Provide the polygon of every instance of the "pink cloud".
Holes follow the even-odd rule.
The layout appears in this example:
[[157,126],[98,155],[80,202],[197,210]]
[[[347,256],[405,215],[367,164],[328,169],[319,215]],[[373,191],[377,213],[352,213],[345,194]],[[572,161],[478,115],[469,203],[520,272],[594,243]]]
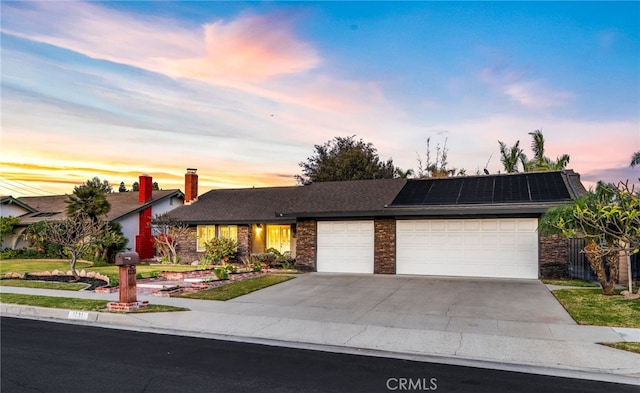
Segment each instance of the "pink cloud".
[[520,82],[507,84],[502,87],[503,93],[515,101],[526,107],[543,108],[564,105],[573,98],[573,94],[560,90],[554,90],[546,87],[539,81],[527,81],[525,82]]
[[260,16],[242,16],[232,20],[221,20],[202,26],[192,26],[181,24],[172,19],[143,17],[127,14],[91,3],[77,2],[33,2],[21,7],[3,6],[4,20],[2,31],[8,34],[61,47],[92,57],[129,65],[175,77],[181,77],[229,84],[229,79],[250,81],[306,71],[316,66],[321,60],[315,49],[295,36],[291,20],[283,14]]
[[573,93],[563,90],[550,87],[545,81],[540,79],[537,80],[527,79],[527,70],[511,68],[506,64],[501,64],[498,66],[483,68],[479,73],[479,80],[487,85],[492,89],[508,97],[512,100],[525,107],[534,108],[546,108],[562,106],[570,102],[574,97]]
[[222,77],[246,80],[260,80],[279,75],[296,73],[308,70],[316,66],[320,60],[319,56],[312,46],[299,40],[293,35],[291,27],[282,14],[277,17],[267,16],[246,16],[230,21],[219,21],[203,26],[204,33],[203,54],[195,58],[168,60],[170,70],[179,76],[197,79],[214,80]]

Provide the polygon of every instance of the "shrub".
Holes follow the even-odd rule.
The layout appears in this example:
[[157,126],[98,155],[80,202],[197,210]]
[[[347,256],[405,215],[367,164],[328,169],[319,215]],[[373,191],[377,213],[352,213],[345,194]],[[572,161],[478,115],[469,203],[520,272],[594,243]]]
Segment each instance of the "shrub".
[[205,243],[205,253],[203,257],[204,262],[210,262],[217,263],[235,256],[238,250],[238,243],[232,239],[222,238],[213,239]]
[[214,273],[218,279],[223,280],[227,280],[228,278],[228,271],[223,267],[218,267],[214,269]]
[[231,264],[227,264],[223,266],[225,270],[229,273],[237,273],[237,269],[238,270],[236,266]]
[[267,252],[263,253],[256,253],[252,254],[252,257],[256,259],[258,263],[262,263],[269,267],[276,262],[277,258],[277,256],[272,253]]
[[294,264],[294,260],[292,258],[291,260],[291,255],[290,251],[286,251],[282,253],[278,250],[274,248],[270,248],[265,251],[268,253],[274,254],[276,258],[277,263],[281,265],[283,269],[292,269]]
[[0,260],[3,260],[16,258],[17,252],[14,250],[7,248],[0,252]]

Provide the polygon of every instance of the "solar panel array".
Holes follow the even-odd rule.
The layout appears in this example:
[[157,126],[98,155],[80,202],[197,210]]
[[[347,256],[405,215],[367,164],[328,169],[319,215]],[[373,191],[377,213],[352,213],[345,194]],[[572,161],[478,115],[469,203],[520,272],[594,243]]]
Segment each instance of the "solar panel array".
[[563,180],[561,172],[535,172],[531,173],[491,176],[463,177],[440,179],[421,179],[409,180],[394,200],[391,206],[447,205],[546,202],[559,201],[572,199]]

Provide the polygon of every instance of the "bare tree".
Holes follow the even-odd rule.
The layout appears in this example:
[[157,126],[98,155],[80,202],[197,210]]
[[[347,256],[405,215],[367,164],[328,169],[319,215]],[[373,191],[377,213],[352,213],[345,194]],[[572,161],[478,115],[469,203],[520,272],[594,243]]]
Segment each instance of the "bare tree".
[[178,252],[180,241],[186,238],[190,232],[189,225],[172,217],[169,214],[165,213],[160,215],[156,215],[152,220],[151,225],[154,232],[154,242],[161,258],[165,259],[171,263],[179,263]]
[[98,238],[108,230],[108,226],[106,221],[99,219],[94,219],[87,214],[82,212],[77,212],[62,220],[44,222],[42,231],[39,235],[45,240],[51,243],[57,244],[63,247],[64,251],[70,259],[70,269],[75,279],[79,279],[76,267],[77,260],[94,246]]
[[418,153],[417,158],[418,167],[417,178],[440,178],[456,176],[464,176],[466,173],[465,169],[448,168],[448,149],[447,144],[448,138],[445,138],[442,148],[438,142],[435,149],[436,156],[434,161],[431,160],[431,137],[426,139],[426,148],[425,159],[424,161]]

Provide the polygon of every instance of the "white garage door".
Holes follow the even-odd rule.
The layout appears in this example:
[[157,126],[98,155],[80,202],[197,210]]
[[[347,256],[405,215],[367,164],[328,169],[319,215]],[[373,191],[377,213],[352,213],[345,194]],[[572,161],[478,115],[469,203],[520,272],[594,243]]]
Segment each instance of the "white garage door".
[[374,228],[373,221],[319,221],[317,228],[317,272],[366,273],[373,273],[374,257]]
[[520,278],[538,279],[538,252],[537,219],[459,219],[437,220],[397,220],[397,263],[396,270],[397,274],[440,275],[453,276],[480,277]]

